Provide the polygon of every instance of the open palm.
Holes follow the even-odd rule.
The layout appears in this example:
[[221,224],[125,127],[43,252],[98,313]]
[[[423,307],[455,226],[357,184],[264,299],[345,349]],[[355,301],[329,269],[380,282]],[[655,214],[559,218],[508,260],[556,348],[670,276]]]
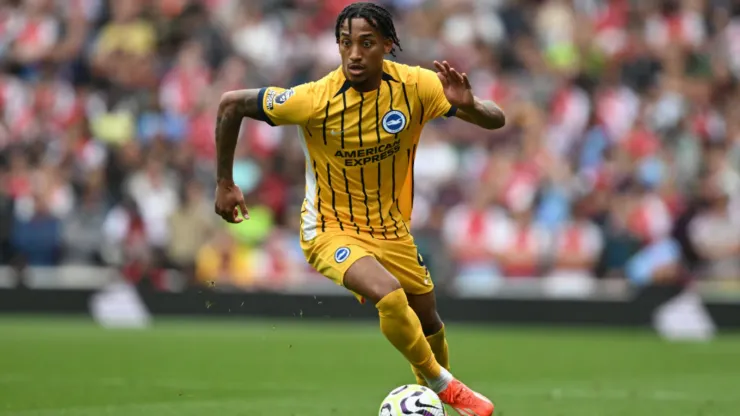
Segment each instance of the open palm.
[[444,93],[449,103],[454,106],[460,108],[470,107],[474,105],[474,97],[470,83],[466,74],[461,74],[451,67],[447,61],[440,62],[434,61],[435,68],[438,70],[437,74],[443,86]]

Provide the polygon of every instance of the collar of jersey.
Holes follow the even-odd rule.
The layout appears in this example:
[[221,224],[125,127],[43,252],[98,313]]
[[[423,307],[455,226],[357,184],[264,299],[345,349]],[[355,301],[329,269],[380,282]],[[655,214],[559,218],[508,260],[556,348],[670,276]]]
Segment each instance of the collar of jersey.
[[[341,80],[343,80],[343,84],[339,91],[336,93],[334,97],[338,96],[346,92],[351,88],[351,84],[345,77],[341,67],[338,70],[339,75]],[[386,81],[399,82],[395,78],[384,70],[382,74],[382,81]]]

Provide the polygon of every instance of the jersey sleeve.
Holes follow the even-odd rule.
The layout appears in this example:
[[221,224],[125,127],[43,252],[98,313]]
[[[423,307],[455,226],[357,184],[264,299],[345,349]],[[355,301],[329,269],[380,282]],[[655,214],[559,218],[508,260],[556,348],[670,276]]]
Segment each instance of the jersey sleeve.
[[451,117],[456,114],[457,108],[453,106],[448,102],[444,93],[442,83],[435,72],[424,68],[420,68],[418,84],[417,85],[420,97],[425,109],[425,120],[431,120],[440,117]]
[[314,83],[307,83],[288,89],[277,87],[267,87],[263,88],[259,91],[260,113],[260,119],[272,126],[291,125],[305,125],[313,113],[314,105]]

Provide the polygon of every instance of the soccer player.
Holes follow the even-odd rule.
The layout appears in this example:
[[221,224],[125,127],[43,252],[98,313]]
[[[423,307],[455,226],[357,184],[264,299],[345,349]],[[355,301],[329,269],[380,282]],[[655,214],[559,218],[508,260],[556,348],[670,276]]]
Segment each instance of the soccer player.
[[438,117],[456,117],[487,129],[497,129],[505,124],[504,114],[493,102],[480,100],[473,95],[467,76],[458,72],[446,62],[434,62],[437,72],[385,60],[385,54],[393,54],[400,45],[390,13],[378,4],[359,2],[347,6],[338,17],[335,32],[342,65],[322,79],[286,89],[275,87],[230,91],[222,95],[217,117],[217,182],[215,212],[228,222],[239,223],[249,218],[241,190],[233,183],[232,172],[235,147],[242,119],[247,117],[263,121],[273,126],[297,125],[306,160],[306,191],[301,216],[301,244],[307,260],[317,271],[352,292],[362,302],[369,300],[378,310],[382,334],[410,361],[418,383],[431,387],[444,402],[463,415],[492,415],[494,407],[491,401],[467,387],[449,372],[448,348],[443,324],[437,312],[433,283],[409,231],[414,186],[413,164],[421,132],[426,123]]

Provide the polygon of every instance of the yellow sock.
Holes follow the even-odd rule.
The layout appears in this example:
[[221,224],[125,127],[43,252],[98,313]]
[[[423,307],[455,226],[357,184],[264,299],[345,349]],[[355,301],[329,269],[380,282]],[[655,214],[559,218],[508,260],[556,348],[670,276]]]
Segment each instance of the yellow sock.
[[442,368],[435,358],[429,343],[424,337],[420,321],[415,313],[410,307],[403,289],[399,289],[389,293],[375,305],[379,312],[381,330],[387,339],[405,356],[412,366],[419,369],[420,374],[428,380],[438,379],[442,373]]
[[[445,334],[445,327],[443,326],[438,332],[425,338],[429,344],[437,362],[445,369],[450,370],[449,361],[448,345]],[[426,381],[420,371],[412,365],[412,370],[414,373],[418,384],[426,386],[427,385]]]

